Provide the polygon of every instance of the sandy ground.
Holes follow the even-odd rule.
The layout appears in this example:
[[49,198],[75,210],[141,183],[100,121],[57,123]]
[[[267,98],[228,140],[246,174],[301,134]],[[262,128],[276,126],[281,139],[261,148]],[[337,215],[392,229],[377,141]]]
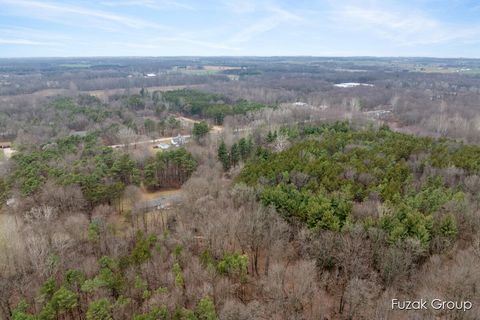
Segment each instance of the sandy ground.
[[11,148],[7,148],[3,149],[3,152],[6,159],[12,158],[11,157],[15,152],[15,150]]
[[180,189],[172,189],[170,190],[162,190],[154,192],[144,192],[142,195],[142,199],[147,201],[157,199],[163,197],[176,195],[180,195],[181,191]]

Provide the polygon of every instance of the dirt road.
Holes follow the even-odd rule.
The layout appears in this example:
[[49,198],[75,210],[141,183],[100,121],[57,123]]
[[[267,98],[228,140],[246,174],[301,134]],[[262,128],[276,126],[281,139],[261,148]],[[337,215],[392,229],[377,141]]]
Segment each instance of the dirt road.
[[[170,143],[171,141],[174,137],[163,137],[165,138],[161,138],[155,139],[142,141],[125,144],[110,145],[111,148],[121,148],[129,146],[133,146],[149,144],[164,143]],[[190,135],[183,135],[183,137],[189,139],[190,137]]]

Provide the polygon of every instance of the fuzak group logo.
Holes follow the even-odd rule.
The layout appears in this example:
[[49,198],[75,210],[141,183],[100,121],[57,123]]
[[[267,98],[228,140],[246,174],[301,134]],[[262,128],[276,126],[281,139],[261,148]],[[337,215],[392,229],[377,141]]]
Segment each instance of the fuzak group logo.
[[453,301],[438,299],[437,298],[430,300],[425,299],[413,300],[404,300],[392,299],[391,308],[395,310],[426,310],[430,309],[437,310],[458,310],[467,311],[471,309],[473,305],[471,301]]

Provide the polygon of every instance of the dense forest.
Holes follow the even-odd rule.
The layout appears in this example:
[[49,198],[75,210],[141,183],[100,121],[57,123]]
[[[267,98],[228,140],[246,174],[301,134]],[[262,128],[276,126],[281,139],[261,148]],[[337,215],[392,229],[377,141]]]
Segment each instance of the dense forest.
[[[0,319],[14,320],[87,319],[182,320],[317,319],[477,319],[480,312],[479,286],[480,242],[480,139],[476,109],[480,87],[477,60],[390,58],[273,58],[114,58],[0,61],[0,86]],[[415,298],[470,301],[472,309],[399,311],[391,309],[391,300]]]
[[351,228],[358,222],[368,229],[382,229],[389,243],[394,244],[407,239],[417,240],[420,245],[428,249],[432,242],[436,245],[456,239],[458,231],[455,217],[463,212],[466,199],[463,177],[469,177],[478,173],[480,168],[480,147],[460,145],[450,141],[436,141],[430,138],[421,138],[393,132],[386,127],[376,130],[350,130],[347,124],[335,124],[331,126],[297,128],[282,130],[293,139],[302,139],[288,149],[277,153],[259,150],[256,157],[248,162],[237,178],[238,182],[243,182],[260,190],[259,196],[264,206],[272,206],[287,219],[296,219],[306,224],[309,228],[339,231]]

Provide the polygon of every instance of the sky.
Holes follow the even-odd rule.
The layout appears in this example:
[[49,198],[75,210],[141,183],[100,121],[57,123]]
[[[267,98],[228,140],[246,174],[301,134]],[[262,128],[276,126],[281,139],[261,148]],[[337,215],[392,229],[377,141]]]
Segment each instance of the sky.
[[0,57],[71,57],[94,56],[411,56],[480,58],[480,1],[462,0],[362,0],[195,0],[81,0],[75,1],[61,0],[0,0]]

